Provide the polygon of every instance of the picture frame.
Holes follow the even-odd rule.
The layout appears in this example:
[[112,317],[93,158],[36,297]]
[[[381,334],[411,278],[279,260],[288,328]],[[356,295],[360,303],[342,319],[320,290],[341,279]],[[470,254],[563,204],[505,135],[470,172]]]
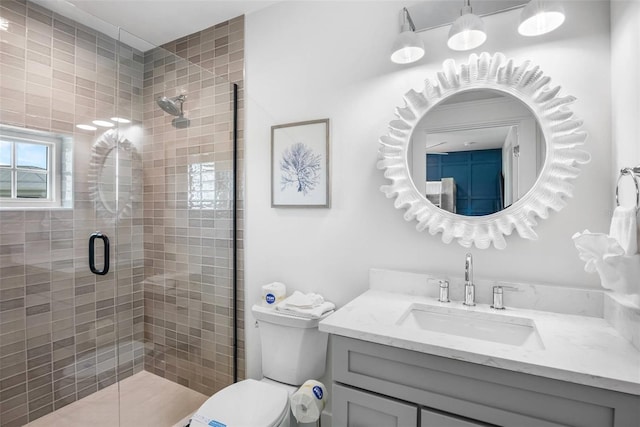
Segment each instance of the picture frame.
[[330,208],[330,168],[329,119],[314,120],[271,126],[271,208]]

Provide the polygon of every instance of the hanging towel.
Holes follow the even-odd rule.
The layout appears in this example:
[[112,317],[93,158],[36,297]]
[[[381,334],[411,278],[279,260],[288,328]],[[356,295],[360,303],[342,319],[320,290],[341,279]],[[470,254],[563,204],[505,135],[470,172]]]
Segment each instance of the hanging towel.
[[640,254],[632,255],[626,255],[617,240],[604,233],[592,233],[586,230],[581,233],[575,233],[572,237],[579,254],[581,260],[585,261],[585,271],[590,273],[597,272],[600,277],[602,286],[615,292],[628,295],[640,293],[638,278],[640,274]]
[[580,259],[585,262],[585,272],[592,273],[601,270],[607,271],[606,266],[608,260],[612,258],[623,256],[624,252],[617,240],[604,233],[593,233],[585,229],[582,233],[575,233],[572,237],[575,245],[578,250]]
[[614,211],[610,227],[609,236],[617,240],[624,251],[625,255],[630,256],[638,253],[636,211],[635,207],[628,207],[618,206]]

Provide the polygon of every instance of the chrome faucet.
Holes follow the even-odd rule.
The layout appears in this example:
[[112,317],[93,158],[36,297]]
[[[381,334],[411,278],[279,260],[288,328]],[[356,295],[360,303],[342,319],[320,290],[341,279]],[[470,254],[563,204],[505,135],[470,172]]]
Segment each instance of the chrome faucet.
[[464,300],[463,304],[467,306],[475,306],[475,287],[473,283],[473,269],[472,254],[467,252],[465,262],[465,279],[464,296]]

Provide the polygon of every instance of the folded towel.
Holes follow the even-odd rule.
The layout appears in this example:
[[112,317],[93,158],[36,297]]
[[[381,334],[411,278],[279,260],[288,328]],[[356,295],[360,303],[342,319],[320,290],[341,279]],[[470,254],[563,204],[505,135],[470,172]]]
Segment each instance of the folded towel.
[[326,301],[315,307],[309,308],[302,308],[294,306],[290,306],[285,304],[285,300],[276,306],[276,310],[283,313],[298,317],[313,319],[320,318],[325,314],[334,310],[335,310],[335,304],[331,302]]
[[637,213],[635,207],[628,207],[618,206],[614,211],[611,222],[609,235],[613,238],[617,240],[627,256],[633,255],[638,252],[637,235],[637,226],[636,217]]
[[276,310],[282,313],[297,317],[311,319],[317,319],[322,317],[325,313],[333,312],[335,308],[334,304],[329,302],[325,302],[320,306],[315,308],[309,309],[290,308],[284,307],[276,307]]
[[314,293],[303,294],[302,292],[298,291],[294,291],[293,294],[282,301],[282,304],[288,307],[307,308],[313,308],[319,306],[324,303],[324,299],[321,295]]

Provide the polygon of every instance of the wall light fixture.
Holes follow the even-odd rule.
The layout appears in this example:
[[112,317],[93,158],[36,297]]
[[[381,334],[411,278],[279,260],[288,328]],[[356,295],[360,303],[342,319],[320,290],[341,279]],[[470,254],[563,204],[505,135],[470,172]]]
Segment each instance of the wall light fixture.
[[391,61],[400,64],[406,64],[415,62],[424,56],[425,51],[423,42],[419,35],[415,33],[415,26],[406,7],[404,7],[402,11],[403,17],[403,23],[401,28],[401,32],[396,38],[392,46]]
[[532,0],[522,10],[518,32],[524,36],[536,36],[548,33],[556,29],[562,25],[565,19],[565,15],[563,5],[556,1]]
[[461,16],[456,19],[450,28],[448,41],[447,43],[450,49],[458,51],[464,51],[473,49],[480,46],[486,41],[487,37],[482,19],[478,16],[472,13],[472,9],[470,5],[470,0],[466,0],[464,7],[461,10]]
[[[427,1],[402,8],[402,30],[394,42],[391,57],[392,62],[406,64],[419,60],[425,53],[423,40],[418,33],[450,25],[447,44],[452,50],[462,51],[474,49],[482,45],[486,41],[487,37],[482,17],[522,8],[519,21],[518,31],[521,36],[537,36],[553,31],[562,25],[565,19],[565,11],[561,0],[519,0],[481,1],[475,2],[475,14],[471,7],[470,0],[463,0],[463,6],[460,11],[460,15],[452,24],[451,17],[457,13],[457,6],[450,1],[433,2]],[[413,13],[415,20],[409,14]]]

